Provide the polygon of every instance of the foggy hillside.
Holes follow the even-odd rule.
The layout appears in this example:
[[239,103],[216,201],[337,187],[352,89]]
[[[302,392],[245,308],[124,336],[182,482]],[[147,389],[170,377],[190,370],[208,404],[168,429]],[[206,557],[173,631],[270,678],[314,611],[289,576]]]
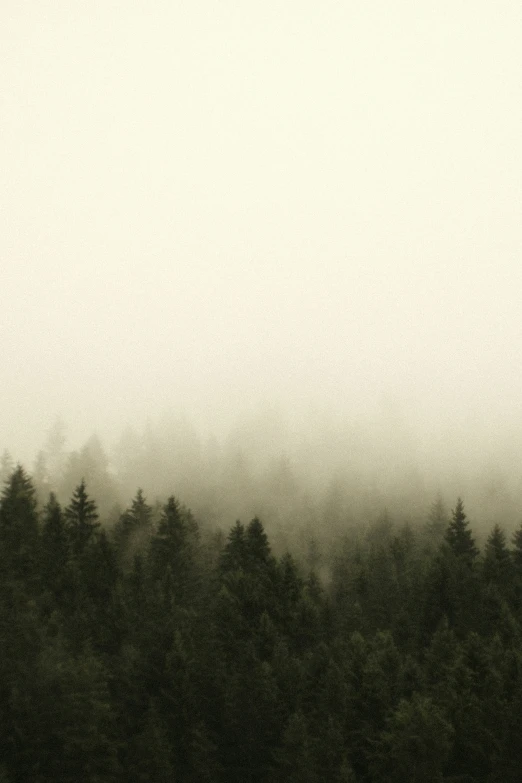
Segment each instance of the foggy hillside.
[[500,783],[520,783],[522,688],[522,7],[521,1],[303,0],[189,0],[0,0],[0,783]]
[[[522,521],[522,478],[517,461],[514,438],[511,452],[475,428],[471,441],[460,433],[439,431],[437,440],[421,436],[396,407],[387,406],[369,421],[336,417],[318,409],[302,418],[272,407],[239,418],[229,430],[219,434],[206,431],[186,418],[164,417],[149,420],[145,426],[128,426],[114,442],[104,442],[94,435],[74,448],[69,441],[67,424],[57,419],[29,466],[42,506],[52,490],[65,505],[82,478],[97,500],[104,524],[110,528],[140,487],[150,502],[164,502],[173,491],[207,530],[226,529],[237,519],[262,518],[277,548],[298,547],[305,535],[326,546],[337,536],[355,528],[364,530],[385,514],[399,527],[406,523],[421,529],[426,523],[433,505],[440,500],[449,511],[458,496],[464,497],[479,539],[498,521],[510,532]],[[7,479],[17,456],[6,451],[2,461],[2,480]]]

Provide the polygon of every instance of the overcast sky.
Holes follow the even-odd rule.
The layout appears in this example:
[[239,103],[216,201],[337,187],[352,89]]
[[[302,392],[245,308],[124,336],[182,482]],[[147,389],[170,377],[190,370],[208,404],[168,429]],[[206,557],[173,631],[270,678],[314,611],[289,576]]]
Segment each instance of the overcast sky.
[[519,0],[273,1],[0,0],[0,445],[22,454],[38,445],[59,413],[76,433],[108,432],[172,406],[208,424],[263,402],[305,407],[311,401],[335,410],[362,411],[394,399],[432,432],[441,420],[522,421],[522,5]]

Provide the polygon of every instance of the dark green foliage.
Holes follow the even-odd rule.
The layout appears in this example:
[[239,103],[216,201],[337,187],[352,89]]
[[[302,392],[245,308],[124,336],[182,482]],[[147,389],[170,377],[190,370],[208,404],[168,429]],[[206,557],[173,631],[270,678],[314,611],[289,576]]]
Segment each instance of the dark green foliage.
[[392,783],[442,783],[445,765],[451,751],[454,729],[443,713],[429,697],[416,693],[408,700],[401,700],[386,722],[372,765],[374,780]]
[[221,554],[220,561],[220,569],[223,574],[230,573],[245,568],[247,556],[246,539],[244,527],[238,519],[235,525],[231,530],[229,534],[228,540]]
[[459,497],[456,506],[452,513],[452,517],[445,535],[445,539],[448,544],[455,555],[470,564],[474,561],[478,554],[478,550],[475,544],[464,510],[463,501]]
[[320,574],[307,570],[306,544],[302,561],[288,553],[276,558],[261,520],[235,524],[227,538],[197,525],[191,513],[172,495],[153,510],[140,490],[109,534],[82,480],[64,512],[51,492],[39,518],[34,485],[20,466],[11,472],[3,490],[0,508],[0,780],[6,783],[72,781],[99,783],[323,783],[432,782],[519,783],[522,758],[519,740],[522,694],[522,532],[517,531],[511,553],[500,525],[493,528],[480,557],[460,499],[443,533],[444,511],[434,507],[430,524],[407,524],[384,513],[368,531],[345,531],[331,549],[312,559]]
[[114,529],[113,536],[120,560],[125,567],[130,567],[135,553],[146,548],[149,538],[152,533],[151,527],[152,523],[152,509],[148,504],[141,489],[139,489],[130,507],[120,517]]
[[282,746],[279,752],[279,773],[278,780],[290,783],[318,783],[321,778],[316,774],[312,746],[305,717],[302,711],[298,710],[289,717],[282,739]]
[[107,674],[99,661],[89,653],[73,658],[57,643],[47,645],[40,658],[35,678],[19,696],[15,704],[17,714],[19,755],[17,761],[18,771],[22,765],[27,770],[25,779],[40,781],[60,780],[66,783],[76,783],[81,780],[115,782],[121,779],[117,756],[117,728],[107,680]]
[[485,581],[494,583],[503,591],[507,590],[511,580],[511,569],[512,565],[509,551],[507,547],[505,534],[497,523],[488,537],[485,548],[483,568]]
[[196,561],[199,537],[198,526],[190,511],[182,508],[174,496],[170,496],[162,508],[160,520],[157,530],[150,541],[149,560],[150,573],[154,580],[162,583],[164,589],[168,588],[175,600],[184,603],[188,602],[194,595],[198,578],[198,570]]
[[3,568],[14,578],[23,581],[29,589],[36,577],[39,542],[39,534],[36,493],[31,480],[22,466],[18,465],[8,479],[3,489],[0,501],[0,562]]
[[86,547],[92,540],[95,532],[99,527],[97,507],[95,501],[89,498],[86,489],[85,481],[82,479],[81,483],[75,489],[70,503],[65,510],[65,515],[66,525],[73,553],[77,556],[82,554]]

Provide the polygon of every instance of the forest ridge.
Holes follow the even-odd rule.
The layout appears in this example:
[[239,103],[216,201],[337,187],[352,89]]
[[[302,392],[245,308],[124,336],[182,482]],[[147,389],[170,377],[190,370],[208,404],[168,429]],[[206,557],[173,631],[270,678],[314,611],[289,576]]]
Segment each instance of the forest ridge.
[[2,783],[28,781],[177,781],[219,783],[433,781],[519,781],[522,764],[519,735],[522,706],[522,526],[509,544],[501,527],[496,524],[480,552],[460,498],[450,516],[439,499],[433,506],[427,523],[395,525],[387,514],[363,533],[349,528],[328,548],[309,542],[307,557],[275,556],[260,518],[234,524],[227,536],[198,522],[173,494],[164,504],[150,505],[141,489],[111,527],[101,522],[96,500],[82,480],[62,508],[53,492],[40,506],[32,479],[20,464],[7,476],[0,502],[0,734]]

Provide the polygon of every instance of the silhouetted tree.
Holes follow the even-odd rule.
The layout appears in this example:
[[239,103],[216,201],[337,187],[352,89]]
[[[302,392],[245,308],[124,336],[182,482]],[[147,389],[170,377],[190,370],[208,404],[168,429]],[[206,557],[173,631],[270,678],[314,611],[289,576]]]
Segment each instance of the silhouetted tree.
[[498,524],[496,524],[488,537],[485,548],[484,557],[483,570],[484,578],[489,582],[493,582],[503,588],[507,588],[508,583],[510,582],[511,560],[509,551],[507,547],[505,534]]
[[1,494],[0,505],[0,536],[1,556],[4,560],[4,565],[14,578],[23,580],[28,583],[33,581],[36,576],[39,536],[36,494],[32,481],[21,465],[18,465],[8,479]]
[[445,539],[456,556],[471,564],[478,555],[478,550],[475,544],[464,510],[463,501],[459,497],[456,506],[452,513],[452,518],[450,522],[445,535]]
[[152,509],[147,502],[141,489],[138,489],[130,507],[120,517],[115,526],[113,536],[121,560],[127,567],[131,564],[135,552],[145,549],[149,537],[152,533],[151,527],[152,523]]
[[81,483],[77,486],[73,493],[70,503],[65,510],[65,517],[68,534],[70,539],[73,551],[75,555],[81,555],[93,538],[95,532],[100,525],[98,521],[98,515],[96,502],[90,498],[86,490],[85,481],[82,479]]

